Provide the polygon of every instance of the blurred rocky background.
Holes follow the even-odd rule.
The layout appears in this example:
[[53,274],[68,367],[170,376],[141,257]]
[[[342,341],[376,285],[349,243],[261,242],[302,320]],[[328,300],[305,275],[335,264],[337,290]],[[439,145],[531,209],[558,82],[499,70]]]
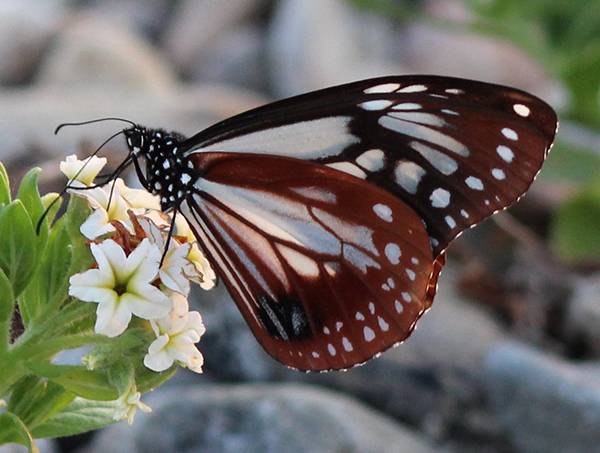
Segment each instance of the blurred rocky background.
[[[121,127],[105,123],[53,132],[58,123],[118,116],[146,125],[192,134],[216,121],[275,99],[340,83],[387,74],[426,73],[459,76],[515,86],[541,96],[559,111],[561,126],[558,141],[542,173],[526,197],[515,206],[453,242],[434,305],[406,343],[363,366],[344,372],[305,374],[289,370],[267,356],[254,339],[222,285],[211,292],[196,291],[196,307],[202,314],[208,330],[199,345],[206,359],[202,377],[180,370],[174,379],[143,400],[154,409],[150,414],[138,413],[133,426],[121,423],[90,435],[39,442],[43,452],[401,452],[421,453],[600,452],[600,36],[600,2],[596,0],[554,1],[486,0],[0,0],[0,158],[16,183],[31,166],[43,167],[41,192],[60,189],[64,182],[58,172],[58,161],[71,152],[84,157]],[[125,156],[125,144],[112,141],[105,154],[116,164]],[[11,445],[0,452],[23,451]]]

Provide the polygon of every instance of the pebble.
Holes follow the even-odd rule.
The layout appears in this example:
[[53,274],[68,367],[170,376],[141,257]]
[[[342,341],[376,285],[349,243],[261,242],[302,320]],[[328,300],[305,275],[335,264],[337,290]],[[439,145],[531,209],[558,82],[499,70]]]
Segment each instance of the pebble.
[[591,362],[584,364],[573,363],[518,343],[506,342],[498,345],[485,360],[482,382],[493,411],[518,451],[524,453],[539,453],[558,452],[563,453],[600,452],[600,364]]
[[107,453],[127,451],[179,451],[185,439],[186,451],[265,453],[270,452],[300,453],[307,452],[335,452],[378,453],[391,452],[433,453],[435,448],[413,431],[351,399],[329,391],[298,385],[260,385],[214,386],[208,385],[204,387],[182,387],[144,397],[143,401],[152,407],[152,413],[137,413],[133,427],[123,423],[105,429],[96,437],[87,451],[91,453]]

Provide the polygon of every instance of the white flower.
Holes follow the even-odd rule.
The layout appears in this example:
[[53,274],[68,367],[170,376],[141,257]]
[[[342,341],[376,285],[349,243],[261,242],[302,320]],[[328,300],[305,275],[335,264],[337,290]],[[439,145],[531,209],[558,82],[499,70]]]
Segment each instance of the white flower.
[[187,259],[191,261],[195,267],[195,272],[192,273],[188,272],[187,278],[197,283],[205,290],[210,290],[216,285],[216,275],[209,262],[201,251],[196,240],[196,238],[188,223],[182,215],[175,218],[178,235],[186,238],[188,242],[192,244]]
[[106,158],[100,158],[96,156],[91,156],[81,161],[77,159],[76,155],[71,155],[66,157],[65,161],[61,161],[59,168],[70,180],[79,182],[86,186],[90,186],[98,174],[106,164],[107,160]]
[[175,361],[195,372],[202,373],[203,357],[194,344],[199,341],[205,330],[200,314],[195,311],[187,312],[187,299],[174,291],[171,296],[174,302],[174,308],[168,316],[162,319],[150,321],[157,338],[149,347],[148,352],[144,359],[144,365],[150,369],[158,372],[163,371],[172,366]]
[[135,414],[138,408],[144,412],[151,412],[151,408],[140,401],[141,396],[140,392],[131,390],[117,398],[117,406],[113,415],[113,420],[121,420],[126,419],[130,425],[133,424]]
[[197,277],[193,276],[187,277],[191,280],[197,283],[205,290],[210,290],[216,285],[216,275],[209,262],[199,248],[197,242],[193,242],[191,249],[187,257],[194,265],[196,269],[196,273]]
[[147,209],[160,210],[160,198],[144,189],[134,189],[127,186],[120,177],[115,180],[115,187],[118,188],[121,195],[127,202],[132,209],[137,213],[143,213],[135,210],[139,209],[143,210]]
[[107,233],[114,232],[116,228],[110,223],[113,219],[119,221],[131,230],[132,226],[127,212],[130,207],[126,201],[122,196],[118,187],[110,185],[88,189],[70,190],[76,194],[85,197],[94,211],[81,226],[80,230],[83,235],[89,239],[94,239]]
[[[190,279],[200,277],[197,273],[196,268],[192,262],[187,257],[191,248],[191,244],[185,243],[180,245],[172,239],[169,242],[168,250],[164,256],[163,262],[159,271],[159,275],[162,283],[172,291],[176,291],[186,296],[190,290]],[[158,248],[164,251],[167,247],[166,242],[166,237],[167,233],[162,231],[154,222],[147,218],[142,217],[137,220],[150,241],[158,246]]]
[[91,244],[91,249],[99,268],[73,275],[70,279],[69,294],[83,301],[98,303],[95,331],[110,337],[118,336],[126,329],[133,314],[144,319],[157,319],[166,316],[174,304],[164,293],[151,284],[157,276],[161,252],[157,246],[144,239],[127,258],[122,248],[113,240],[107,240],[99,244]]

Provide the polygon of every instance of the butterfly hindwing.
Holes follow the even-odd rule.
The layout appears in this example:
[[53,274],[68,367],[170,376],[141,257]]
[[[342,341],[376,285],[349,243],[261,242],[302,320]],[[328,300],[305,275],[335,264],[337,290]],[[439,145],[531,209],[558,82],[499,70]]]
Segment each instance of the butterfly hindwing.
[[519,90],[480,82],[438,76],[397,76],[362,81],[310,93],[270,104],[218,123],[184,142],[190,152],[241,152],[288,156],[327,165],[358,177],[387,190],[408,204],[424,220],[436,255],[440,253],[457,234],[517,200],[528,188],[541,166],[553,141],[557,123],[553,110],[540,99]]
[[382,189],[329,167],[285,157],[230,153],[198,153],[189,157],[203,176],[195,183],[194,192],[181,207],[256,337],[266,350],[278,360],[292,367],[305,370],[344,369],[363,362],[408,337],[419,318],[430,305],[439,269],[435,269],[427,232],[421,219],[410,207]]

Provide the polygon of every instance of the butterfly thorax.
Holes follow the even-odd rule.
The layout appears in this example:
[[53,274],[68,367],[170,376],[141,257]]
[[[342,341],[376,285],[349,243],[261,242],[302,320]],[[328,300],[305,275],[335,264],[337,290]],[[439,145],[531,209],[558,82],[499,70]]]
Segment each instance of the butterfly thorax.
[[149,129],[138,126],[125,131],[128,146],[134,159],[142,156],[146,162],[145,175],[140,179],[145,188],[152,193],[160,197],[162,210],[166,212],[179,206],[189,193],[191,187],[198,178],[192,163],[184,156],[184,152],[180,145],[186,138],[177,132],[170,132],[160,129]]

